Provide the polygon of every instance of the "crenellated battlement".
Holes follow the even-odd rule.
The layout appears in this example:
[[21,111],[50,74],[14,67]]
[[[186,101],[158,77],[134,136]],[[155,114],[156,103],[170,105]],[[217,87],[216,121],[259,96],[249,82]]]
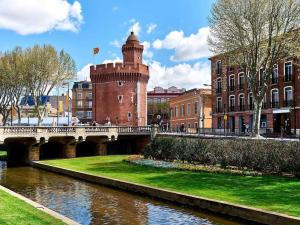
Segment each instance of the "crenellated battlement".
[[115,63],[111,63],[94,65],[90,66],[90,73],[91,77],[93,75],[110,74],[115,73],[141,73],[147,75],[149,74],[149,68],[147,65],[141,64],[126,64],[119,62]]

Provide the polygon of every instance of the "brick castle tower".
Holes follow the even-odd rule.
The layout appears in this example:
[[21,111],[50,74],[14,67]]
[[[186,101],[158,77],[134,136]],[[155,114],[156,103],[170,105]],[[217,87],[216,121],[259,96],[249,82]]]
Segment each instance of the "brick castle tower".
[[109,121],[115,125],[140,126],[145,126],[147,123],[147,85],[149,78],[149,70],[148,66],[143,64],[142,61],[143,46],[132,31],[125,43],[122,47],[123,63],[114,63],[102,64],[90,67],[90,74],[93,90],[93,118],[97,123],[104,124]]

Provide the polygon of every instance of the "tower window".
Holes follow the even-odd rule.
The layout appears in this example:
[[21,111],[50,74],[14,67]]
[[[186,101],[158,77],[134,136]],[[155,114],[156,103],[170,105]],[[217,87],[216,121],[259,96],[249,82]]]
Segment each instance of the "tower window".
[[119,87],[124,85],[124,81],[118,81],[117,83]]
[[123,102],[123,95],[118,95],[118,102],[121,103]]
[[128,116],[127,114],[128,118],[128,120],[130,120],[132,116],[131,112],[128,112]]

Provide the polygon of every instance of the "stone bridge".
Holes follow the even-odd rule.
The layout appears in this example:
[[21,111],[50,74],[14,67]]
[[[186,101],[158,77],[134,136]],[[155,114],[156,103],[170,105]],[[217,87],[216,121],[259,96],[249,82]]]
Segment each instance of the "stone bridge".
[[81,156],[87,156],[113,154],[133,154],[140,153],[151,139],[157,133],[157,128],[148,126],[138,127],[124,127],[102,126],[78,126],[70,127],[66,126],[62,127],[27,127],[0,127],[0,142],[7,151],[7,159],[8,165],[18,165],[27,164],[33,161],[44,159],[61,158],[69,158]]

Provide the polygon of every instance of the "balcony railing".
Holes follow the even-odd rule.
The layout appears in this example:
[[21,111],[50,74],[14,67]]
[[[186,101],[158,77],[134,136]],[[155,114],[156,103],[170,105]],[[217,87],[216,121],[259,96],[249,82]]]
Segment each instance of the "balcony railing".
[[293,106],[293,102],[294,104],[293,100],[286,100],[285,99],[284,104],[285,107],[289,107]]
[[245,109],[245,105],[243,104],[241,105],[239,105],[238,108],[239,111],[244,111]]
[[230,85],[229,87],[229,91],[232,92],[235,90],[235,86],[234,85]]
[[279,101],[275,101],[271,102],[271,107],[274,108],[279,108]]

